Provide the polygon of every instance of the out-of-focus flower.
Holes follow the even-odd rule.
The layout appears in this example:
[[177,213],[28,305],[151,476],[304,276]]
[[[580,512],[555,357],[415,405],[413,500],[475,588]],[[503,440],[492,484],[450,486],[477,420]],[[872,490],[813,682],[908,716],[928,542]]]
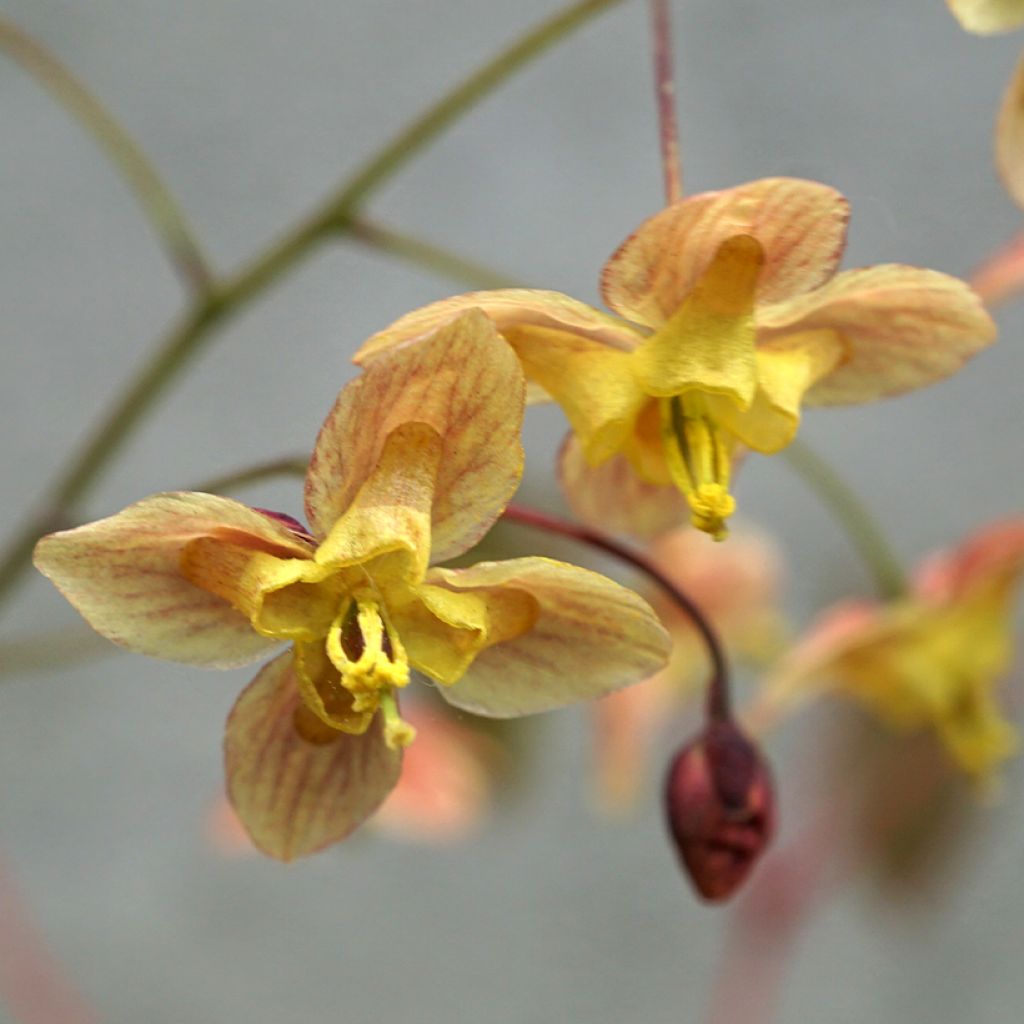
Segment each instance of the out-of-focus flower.
[[451,298],[408,314],[369,340],[354,358],[365,365],[387,350],[412,343],[467,308],[482,308],[515,349],[533,386],[562,405],[573,431],[561,454],[562,485],[577,515],[598,525],[649,537],[683,522],[687,505],[693,525],[720,539],[735,505],[729,486],[734,456],[741,446],[768,455],[782,450],[796,435],[802,405],[839,405],[864,402],[914,389],[948,376],[994,339],[994,326],[975,295],[961,281],[933,271],[893,264],[835,274],[844,246],[848,208],[842,194],[820,183],[776,177],[683,199],[645,221],[607,262],[602,277],[602,295],[619,320],[559,293],[527,290],[479,292]]
[[848,602],[829,610],[778,668],[768,689],[773,700],[784,703],[830,689],[858,700],[891,727],[903,732],[934,731],[956,764],[979,782],[989,782],[1000,764],[1018,749],[1017,732],[999,710],[995,689],[1010,667],[1012,652],[1012,598],[1024,567],[1024,519],[993,524],[975,533],[956,549],[933,556],[922,565],[910,596],[890,603]]
[[266,665],[239,698],[228,719],[225,752],[228,796],[257,847],[284,861],[313,852],[346,836],[377,808],[399,779],[402,752],[415,732],[398,714],[397,695],[415,668],[438,683],[443,698],[456,706],[494,717],[514,717],[593,697],[645,677],[667,660],[669,639],[651,609],[637,595],[595,573],[541,557],[484,563],[465,569],[428,568],[429,562],[450,559],[475,544],[502,512],[521,478],[524,379],[516,358],[484,315],[470,310],[412,351],[391,353],[342,390],[317,439],[305,485],[311,534],[289,519],[208,494],[176,493],[152,496],[108,519],[41,539],[34,561],[99,633],[136,652],[212,667],[246,664],[286,641],[295,646]]
[[712,902],[729,898],[744,881],[772,838],[775,822],[775,805],[771,774],[755,745],[730,722],[712,722],[672,760],[666,780],[665,799],[667,819],[678,853],[700,896]]
[[[748,527],[737,527],[727,545],[711,545],[693,528],[681,528],[663,535],[649,547],[650,557],[699,607],[730,651],[741,661],[762,665],[778,656],[787,631],[778,605],[783,570],[781,555],[771,538]],[[592,705],[595,767],[594,794],[599,807],[616,813],[631,805],[647,771],[649,756],[658,733],[708,676],[708,654],[690,619],[662,593],[652,591],[648,596],[672,635],[673,647],[669,665],[644,682],[612,694]]]
[[966,30],[980,34],[995,34],[1011,30],[1024,24],[1024,0],[947,0],[947,4],[954,15]]

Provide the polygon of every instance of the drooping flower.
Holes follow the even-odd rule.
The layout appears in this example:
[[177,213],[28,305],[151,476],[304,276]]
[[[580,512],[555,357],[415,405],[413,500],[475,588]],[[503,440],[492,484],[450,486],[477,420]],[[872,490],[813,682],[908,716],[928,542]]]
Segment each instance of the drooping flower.
[[[785,626],[778,606],[783,564],[777,547],[768,536],[745,526],[734,529],[728,545],[712,545],[689,526],[666,533],[649,546],[649,555],[653,562],[698,605],[735,659],[763,666],[778,655],[785,638]],[[691,621],[663,595],[652,591],[648,596],[674,640],[669,664],[649,679],[603,698],[592,705],[594,758],[594,796],[600,808],[615,812],[630,807],[646,773],[650,753],[662,728],[676,717],[680,708],[694,697],[694,690],[707,680],[708,654]]]
[[860,403],[927,385],[955,372],[967,358],[994,340],[994,326],[975,295],[960,281],[935,271],[890,264],[835,274],[844,245],[848,206],[839,192],[815,182],[775,177],[683,199],[645,221],[614,253],[602,272],[602,296],[620,320],[554,291],[502,290],[457,296],[414,311],[371,338],[355,356],[364,365],[388,349],[414,342],[466,308],[482,308],[517,352],[536,397],[547,394],[563,407],[573,431],[561,454],[561,477],[568,499],[581,518],[648,538],[682,522],[688,506],[692,524],[719,538],[735,505],[730,489],[732,463],[741,446],[768,455],[782,450],[796,435],[802,406]]
[[341,392],[317,439],[305,484],[309,535],[298,523],[201,492],[151,496],[110,518],[41,539],[34,561],[99,633],[136,652],[211,667],[244,665],[287,641],[294,647],[267,664],[238,699],[228,719],[225,749],[228,795],[256,846],[285,861],[341,840],[375,810],[395,784],[413,730],[399,715],[396,697],[414,668],[439,684],[439,691],[452,705],[494,717],[515,717],[598,695],[643,678],[666,661],[668,637],[648,605],[630,591],[595,573],[544,558],[522,558],[459,569],[427,568],[471,548],[499,516],[521,479],[524,382],[519,363],[485,316],[472,310],[439,330],[420,347],[383,357]]
[[780,666],[769,689],[775,701],[786,703],[830,689],[859,701],[895,730],[906,732],[933,731],[958,766],[981,783],[990,781],[999,765],[1019,749],[1018,733],[1000,711],[995,690],[1009,669],[1012,655],[1012,597],[1024,571],[1024,520],[1012,520],[983,528],[954,550],[937,554],[923,564],[910,595],[892,603],[847,602],[828,611]]

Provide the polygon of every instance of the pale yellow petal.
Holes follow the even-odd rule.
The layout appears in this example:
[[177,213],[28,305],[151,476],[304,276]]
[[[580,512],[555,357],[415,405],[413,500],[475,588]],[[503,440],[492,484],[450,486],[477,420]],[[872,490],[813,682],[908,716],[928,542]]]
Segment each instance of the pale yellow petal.
[[844,246],[849,207],[840,193],[820,183],[790,178],[769,178],[728,189],[691,196],[672,205],[645,221],[606,263],[602,278],[602,293],[608,307],[628,319],[656,329],[677,310],[711,262],[722,243],[736,235],[751,235],[761,243],[766,261],[758,280],[758,302],[778,301],[818,286],[835,272]]
[[621,449],[648,398],[637,382],[632,355],[570,333],[538,328],[518,340],[517,351],[527,376],[541,385],[562,408],[578,436],[589,461],[595,465],[606,460]]
[[320,432],[307,475],[306,500],[307,514],[318,536],[325,536],[351,504],[379,462],[387,437],[402,424],[421,423],[435,430],[442,443],[432,508],[434,560],[443,560],[459,554],[482,537],[519,485],[523,458],[520,435],[524,406],[524,379],[517,358],[482,312],[470,310],[417,345],[380,355],[360,376],[343,390]]
[[935,271],[899,265],[883,265],[841,273],[819,290],[789,301],[758,309],[759,342],[770,345],[789,335],[818,331],[834,331],[844,345],[844,355],[832,372],[826,374],[806,393],[806,404],[823,405],[853,404],[898,394],[930,384],[957,372],[968,358],[990,345],[995,337],[995,326],[975,293],[963,281]]
[[707,400],[707,408],[717,422],[726,428],[747,447],[763,454],[773,454],[785,448],[795,437],[800,421],[800,407],[806,391],[839,363],[844,353],[843,347],[834,332],[820,331],[791,335],[772,346],[762,346],[757,353],[757,371],[758,389],[749,408],[741,409],[729,400],[720,398]]
[[524,289],[507,289],[473,292],[448,298],[410,312],[370,338],[356,353],[353,361],[363,366],[384,351],[421,340],[468,309],[479,309],[489,317],[501,333],[535,327],[566,332],[611,347],[629,351],[640,339],[634,329],[616,318],[558,292]]
[[1024,24],[1024,0],[947,0],[947,5],[965,30],[979,34],[994,34],[1011,30]]
[[691,390],[728,396],[745,409],[752,401],[756,387],[754,295],[765,255],[760,243],[750,235],[736,235],[723,242],[683,303],[657,331],[640,346],[632,357],[638,380],[647,395],[661,397],[680,395]]
[[567,501],[575,515],[582,521],[611,533],[624,533],[645,541],[689,521],[690,511],[685,499],[675,487],[652,484],[643,481],[625,456],[616,456],[597,467],[589,466],[576,435],[570,435],[562,448],[559,460],[560,483]]
[[543,558],[524,558],[504,562],[482,563],[465,570],[432,569],[429,580],[455,591],[510,590],[527,594],[536,604],[536,620],[523,634],[483,649],[456,684],[440,688],[440,694],[453,705],[486,716],[504,718],[529,714],[600,696],[647,677],[667,662],[670,638],[649,606],[634,592],[592,571]]
[[1008,191],[1018,206],[1024,208],[1024,56],[1021,56],[1002,99],[996,125],[995,152],[997,169]]
[[181,492],[156,495],[131,506],[113,517],[42,538],[35,551],[35,566],[52,581],[98,633],[129,650],[156,657],[212,667],[231,667],[254,661],[273,647],[277,641],[256,634],[246,616],[221,596],[193,585],[182,572],[181,559],[189,543],[205,538],[266,553],[277,558],[309,558],[312,548],[284,524],[230,499],[205,494]]
[[255,845],[282,862],[306,855],[343,839],[371,815],[395,785],[401,771],[401,753],[388,749],[383,740],[379,715],[363,735],[323,733],[318,743],[303,739],[295,729],[295,714],[301,705],[289,652],[268,663],[239,697],[228,719],[225,741],[225,765],[229,798]]

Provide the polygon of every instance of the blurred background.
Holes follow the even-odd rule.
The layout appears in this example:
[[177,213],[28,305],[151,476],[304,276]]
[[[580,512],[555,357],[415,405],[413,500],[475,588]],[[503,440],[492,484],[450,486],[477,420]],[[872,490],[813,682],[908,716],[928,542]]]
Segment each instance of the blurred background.
[[[0,683],[0,854],[50,947],[103,1022],[310,1021],[669,1022],[702,1020],[736,911],[697,904],[662,833],[659,766],[631,816],[610,824],[588,807],[589,735],[585,709],[545,715],[513,773],[516,792],[473,837],[454,846],[400,843],[374,831],[294,866],[221,855],[207,834],[208,811],[220,792],[222,720],[252,670],[212,674],[123,654],[56,670],[6,673]],[[277,2],[5,0],[2,12],[55,51],[142,144],[184,207],[219,271],[235,269],[303,214],[431,100],[556,7],[552,0]],[[964,34],[940,0],[673,4],[685,187],[690,193],[780,173],[820,179],[844,191],[853,207],[846,267],[892,260],[962,275],[1019,228],[1021,216],[996,181],[990,159],[993,115],[1024,35],[984,40]],[[80,127],[11,61],[0,59],[0,201],[2,344],[2,534],[7,537],[185,303],[181,287],[127,189]],[[662,202],[646,6],[633,0],[595,20],[483,103],[373,198],[366,213],[379,223],[435,241],[519,280],[597,302],[597,273],[610,251]],[[82,509],[92,519],[157,490],[178,488],[278,455],[307,453],[360,342],[403,312],[464,287],[348,240],[325,248],[231,323],[134,435]],[[963,817],[957,862],[925,891],[852,882],[823,899],[799,938],[782,995],[779,1021],[1005,1024],[1022,1006],[1024,772],[1011,764],[1002,802]],[[1002,342],[943,385],[874,407],[809,413],[801,435],[841,470],[875,510],[907,563],[1024,504],[1021,452],[1024,302],[1001,311]],[[840,531],[786,464],[751,458],[737,488],[745,517],[779,536],[790,570],[785,607],[799,627],[826,601],[870,592],[870,580]],[[768,742],[780,782],[784,838],[816,816],[843,722],[823,707],[789,723]],[[526,500],[558,510],[551,462],[565,426],[557,408],[529,412]],[[2,638],[77,623],[75,614],[46,582],[33,579],[4,611]],[[300,484],[287,480],[245,493],[246,501],[300,514]],[[665,757],[690,726],[664,738]],[[516,534],[523,553],[543,546]]]

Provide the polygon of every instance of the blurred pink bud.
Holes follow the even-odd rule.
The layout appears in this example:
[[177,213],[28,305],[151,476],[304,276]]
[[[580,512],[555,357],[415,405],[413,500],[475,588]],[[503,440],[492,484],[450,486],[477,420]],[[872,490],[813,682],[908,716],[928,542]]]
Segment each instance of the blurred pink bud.
[[742,884],[771,839],[774,829],[775,807],[770,771],[755,745],[731,722],[712,722],[699,737],[681,749],[669,768],[665,793],[668,822],[680,858],[700,896],[709,901],[721,901],[731,896]]

